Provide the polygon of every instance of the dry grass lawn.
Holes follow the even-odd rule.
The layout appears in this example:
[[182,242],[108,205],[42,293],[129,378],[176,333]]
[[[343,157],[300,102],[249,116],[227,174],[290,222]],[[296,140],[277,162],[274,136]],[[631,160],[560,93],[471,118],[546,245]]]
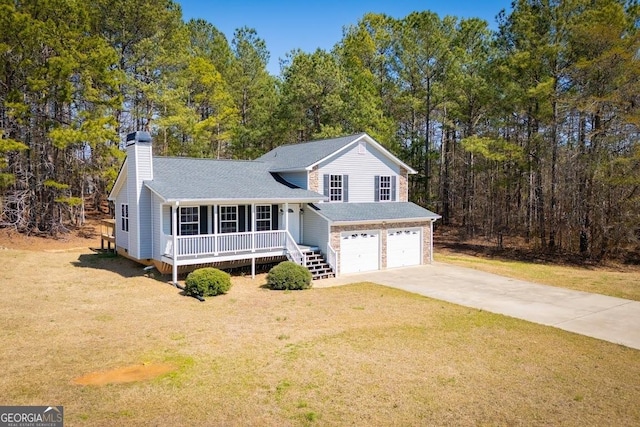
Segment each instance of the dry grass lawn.
[[436,251],[435,260],[476,269],[504,276],[560,287],[640,301],[640,268],[628,266],[618,266],[614,268],[586,266],[582,267],[526,262],[466,255],[446,250]]
[[[127,260],[84,251],[48,252],[0,249],[1,269],[0,320],[1,403],[7,405],[64,405],[66,425],[254,425],[258,426],[315,425],[602,425],[631,426],[640,424],[640,351],[498,315],[454,305],[368,283],[295,292],[277,292],[263,289],[264,275],[255,280],[237,277],[229,294],[201,302],[184,296],[164,281],[145,276],[139,266]],[[79,385],[74,380],[86,374],[142,364],[174,366],[175,370],[150,380],[94,386]]]

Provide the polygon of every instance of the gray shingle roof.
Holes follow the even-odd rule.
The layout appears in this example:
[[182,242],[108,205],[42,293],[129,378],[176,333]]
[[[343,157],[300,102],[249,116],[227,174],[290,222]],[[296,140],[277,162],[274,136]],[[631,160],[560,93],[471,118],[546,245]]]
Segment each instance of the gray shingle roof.
[[321,203],[313,205],[319,213],[333,222],[385,221],[415,219],[432,220],[440,218],[440,216],[411,202],[394,202],[382,203],[379,202],[375,203]]
[[276,171],[301,170],[321,160],[365,135],[365,133],[336,138],[312,141],[296,144],[280,146],[258,158],[257,161],[268,162],[271,166],[271,170]]
[[269,172],[267,164],[259,162],[165,157],[153,157],[153,180],[145,181],[145,185],[160,195],[166,200],[223,200],[228,199],[261,200],[265,199],[276,200],[291,200],[295,199],[306,200],[321,200],[325,197],[314,192],[297,188],[292,188],[279,182],[274,175]]

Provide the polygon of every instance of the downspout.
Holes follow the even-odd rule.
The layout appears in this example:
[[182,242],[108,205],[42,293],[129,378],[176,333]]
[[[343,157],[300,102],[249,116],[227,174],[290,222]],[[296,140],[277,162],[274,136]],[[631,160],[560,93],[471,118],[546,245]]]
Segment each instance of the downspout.
[[179,201],[176,201],[174,207],[172,218],[172,231],[173,229],[172,238],[173,253],[172,260],[172,279],[173,283],[177,288],[178,282],[177,278],[178,274],[178,267],[177,263],[178,249],[177,245],[178,223],[177,219],[178,217]]
[[433,225],[434,221],[432,219],[430,222],[430,263],[432,264],[434,259],[433,258]]

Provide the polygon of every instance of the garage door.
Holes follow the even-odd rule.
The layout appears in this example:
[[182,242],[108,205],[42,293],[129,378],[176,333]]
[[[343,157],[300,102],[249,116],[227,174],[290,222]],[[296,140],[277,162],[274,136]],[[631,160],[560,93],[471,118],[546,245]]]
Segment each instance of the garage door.
[[379,232],[346,232],[341,234],[340,257],[341,257],[340,268],[340,273],[346,273],[379,270]]
[[421,232],[420,228],[414,228],[412,229],[405,229],[389,230],[387,236],[387,268],[406,266],[417,265],[421,264]]

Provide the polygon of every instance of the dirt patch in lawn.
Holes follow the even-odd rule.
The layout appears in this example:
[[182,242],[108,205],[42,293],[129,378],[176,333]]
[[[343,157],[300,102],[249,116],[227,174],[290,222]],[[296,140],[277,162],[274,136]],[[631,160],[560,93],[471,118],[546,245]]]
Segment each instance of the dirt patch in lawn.
[[94,372],[84,375],[73,380],[73,384],[84,385],[90,385],[101,386],[109,384],[127,383],[132,382],[150,380],[166,373],[172,372],[177,368],[168,364],[141,364],[118,368],[107,371],[102,371]]
[[10,227],[0,228],[0,249],[8,249],[38,251],[54,252],[73,251],[90,248],[100,248],[101,243],[100,232],[100,218],[91,218],[86,221],[86,223],[80,226],[68,226],[68,232],[59,234],[55,237],[45,234],[32,233],[28,234],[19,232],[14,228]]

